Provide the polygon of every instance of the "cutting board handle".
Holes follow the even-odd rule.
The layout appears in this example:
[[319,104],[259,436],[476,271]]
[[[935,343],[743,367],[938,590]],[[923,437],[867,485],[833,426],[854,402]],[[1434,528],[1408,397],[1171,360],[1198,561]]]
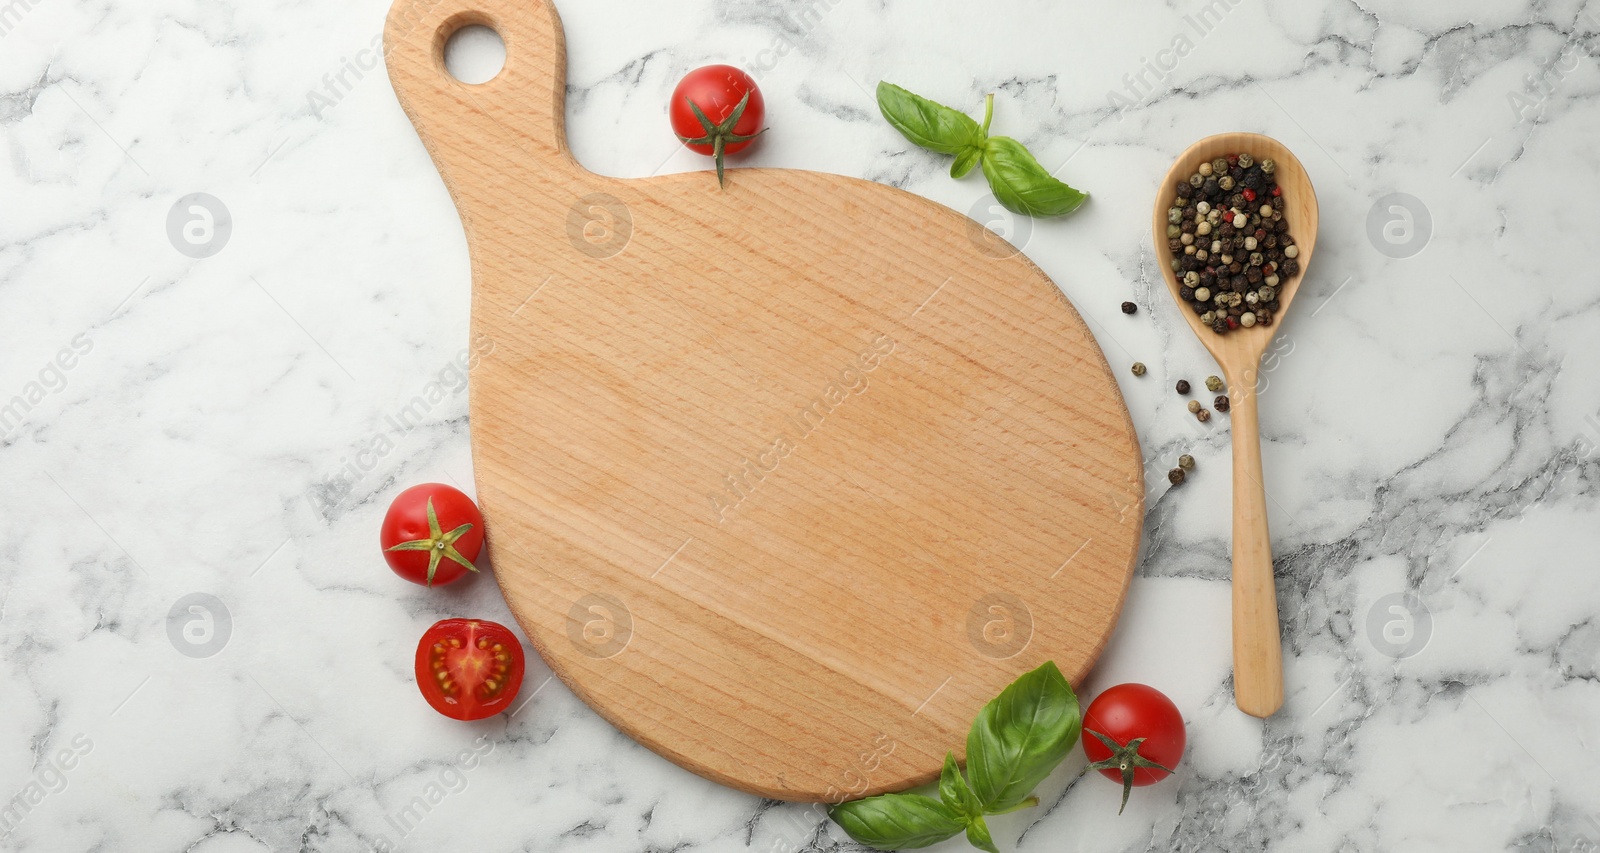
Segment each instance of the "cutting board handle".
[[[564,126],[565,60],[564,35],[557,12],[548,0],[396,0],[389,12],[384,33],[384,52],[389,75],[398,99],[453,192],[468,169],[453,170],[441,152],[478,149],[490,163],[503,156],[535,161],[548,171],[582,172],[567,148]],[[491,27],[506,44],[504,68],[488,83],[468,84],[454,78],[444,66],[444,43],[457,31],[472,24]],[[477,162],[475,171],[494,173]]]

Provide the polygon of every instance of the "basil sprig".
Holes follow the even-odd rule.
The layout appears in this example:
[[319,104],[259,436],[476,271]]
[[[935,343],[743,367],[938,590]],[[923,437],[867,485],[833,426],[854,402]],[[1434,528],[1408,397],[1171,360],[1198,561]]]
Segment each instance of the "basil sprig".
[[964,831],[970,844],[989,853],[998,853],[983,817],[1038,805],[1031,791],[1057,767],[1079,739],[1081,720],[1079,704],[1069,684],[1052,660],[1018,678],[978,713],[967,739],[967,776],[963,776],[952,752],[947,754],[938,785],[939,798],[913,794],[886,794],[840,804],[830,809],[830,815],[855,841],[883,850],[912,849],[930,846]]
[[1052,661],[1021,677],[982,709],[968,733],[967,760],[974,790],[989,813],[1005,812],[1037,804],[1029,800],[1033,790],[1065,758],[1079,738],[1081,722],[1080,708],[1073,691]]
[[911,142],[926,149],[954,156],[950,176],[959,179],[980,164],[995,196],[1006,208],[1020,214],[1038,217],[1065,215],[1077,209],[1089,196],[1060,181],[1046,171],[1023,145],[1010,137],[987,135],[993,114],[993,95],[986,96],[984,119],[982,125],[963,113],[910,92],[896,85],[880,81],[877,88],[878,105],[886,120]]
[[963,819],[944,803],[927,796],[893,793],[845,803],[830,808],[830,815],[854,840],[882,850],[916,849],[929,846],[947,839],[962,831],[965,825]]

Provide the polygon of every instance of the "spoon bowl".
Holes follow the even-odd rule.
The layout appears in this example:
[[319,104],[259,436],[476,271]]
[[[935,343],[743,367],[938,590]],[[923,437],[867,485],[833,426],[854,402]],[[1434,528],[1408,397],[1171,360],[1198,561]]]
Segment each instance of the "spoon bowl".
[[[1274,339],[1310,265],[1318,230],[1318,206],[1312,182],[1298,159],[1280,142],[1261,134],[1235,132],[1209,136],[1193,144],[1178,157],[1158,188],[1153,214],[1153,237],[1158,264],[1181,314],[1217,362],[1228,384],[1233,452],[1233,629],[1236,703],[1245,713],[1264,718],[1276,712],[1283,702],[1282,653],[1260,449],[1258,406],[1261,359]],[[1297,274],[1279,277],[1277,310],[1270,325],[1243,326],[1222,334],[1203,324],[1191,304],[1182,298],[1179,275],[1173,268],[1174,255],[1165,236],[1169,210],[1174,204],[1179,183],[1186,182],[1202,163],[1239,153],[1249,153],[1256,161],[1275,160],[1274,176],[1284,198],[1283,213],[1299,251]]]

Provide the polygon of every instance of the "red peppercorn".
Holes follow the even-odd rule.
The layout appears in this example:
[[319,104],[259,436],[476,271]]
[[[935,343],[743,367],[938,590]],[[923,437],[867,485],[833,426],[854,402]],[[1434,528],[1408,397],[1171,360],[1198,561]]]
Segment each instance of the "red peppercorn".
[[1274,186],[1271,193],[1272,197],[1280,197],[1282,193],[1281,186]]
[[1256,191],[1246,188],[1242,190],[1242,194],[1247,201],[1255,201],[1257,197]]
[[1230,315],[1226,320],[1229,329],[1237,329],[1240,325],[1237,319]]
[[1228,162],[1232,165],[1237,165],[1239,158],[1237,154],[1231,154],[1226,157]]

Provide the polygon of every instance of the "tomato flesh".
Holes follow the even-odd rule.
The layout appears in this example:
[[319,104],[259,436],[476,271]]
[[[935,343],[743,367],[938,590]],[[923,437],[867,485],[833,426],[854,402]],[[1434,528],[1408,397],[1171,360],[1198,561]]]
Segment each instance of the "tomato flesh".
[[525,661],[520,641],[504,625],[484,620],[448,619],[434,624],[422,637],[416,652],[415,669],[418,686],[428,703],[441,714],[456,720],[480,720],[510,709],[523,681]]
[[[1183,755],[1186,744],[1186,730],[1181,714],[1171,700],[1155,688],[1143,684],[1129,683],[1109,688],[1094,699],[1084,716],[1082,742],[1085,754],[1091,762],[1104,761],[1112,756],[1112,751],[1088,732],[1099,732],[1125,747],[1132,739],[1145,738],[1137,751],[1139,756],[1168,768],[1176,768]],[[1150,785],[1168,776],[1169,772],[1157,768],[1139,767],[1134,770],[1132,786]],[[1119,784],[1123,783],[1123,775],[1116,769],[1101,769],[1101,773]]]

